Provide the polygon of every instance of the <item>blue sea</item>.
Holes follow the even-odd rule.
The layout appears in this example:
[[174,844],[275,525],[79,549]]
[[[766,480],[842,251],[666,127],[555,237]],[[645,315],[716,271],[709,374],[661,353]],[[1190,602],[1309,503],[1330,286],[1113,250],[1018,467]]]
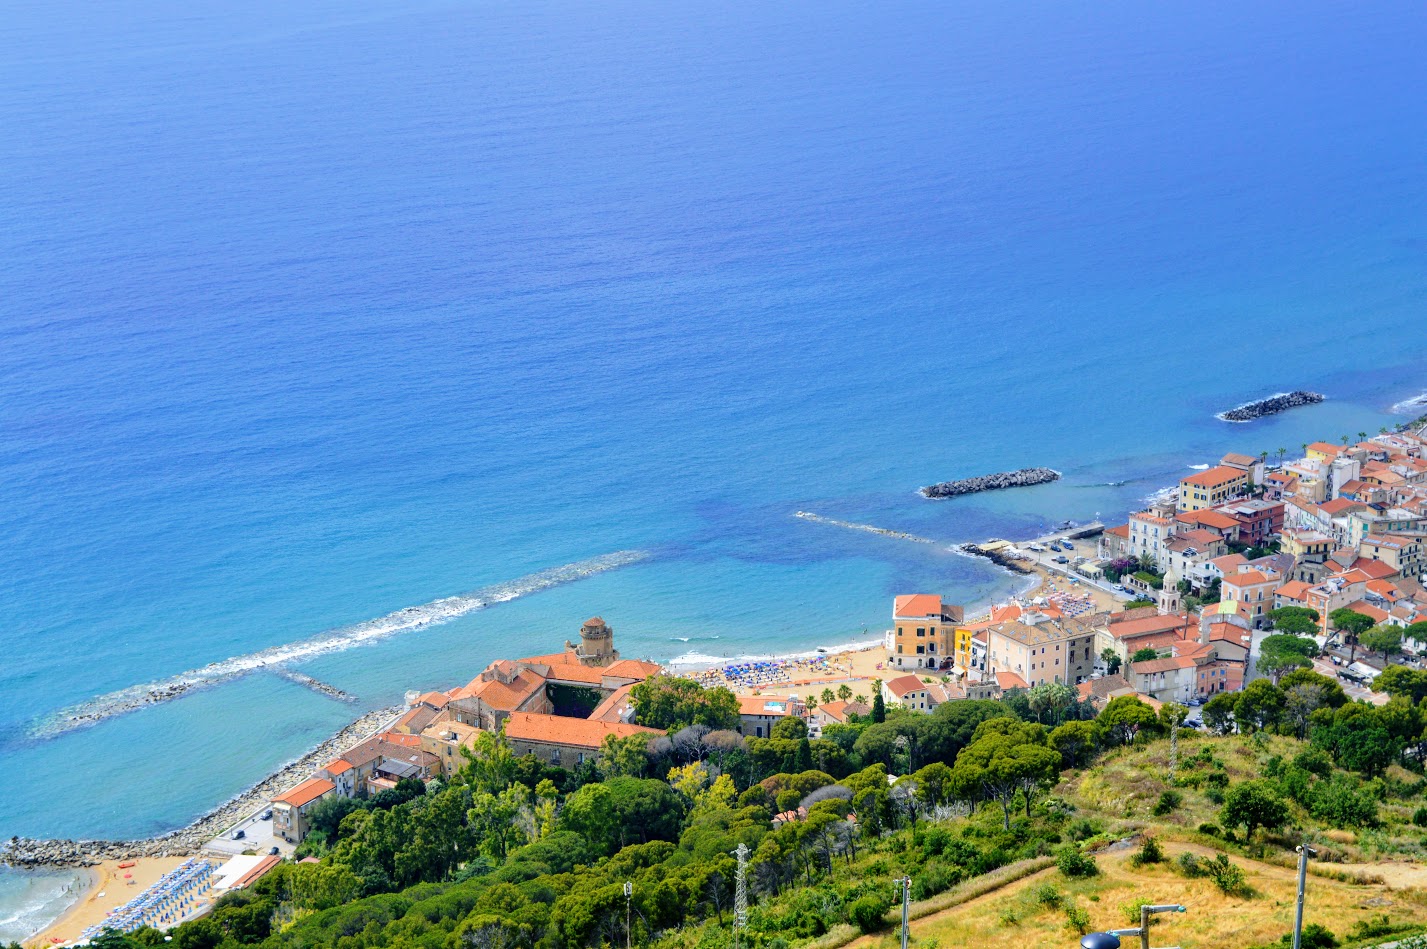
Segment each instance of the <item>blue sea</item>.
[[[1427,134],[1427,22],[1418,3],[1038,2],[786,2],[318,0],[229,4],[12,0],[0,22],[0,695],[1,836],[141,836],[183,825],[370,708],[466,681],[490,659],[558,646],[592,613],[609,620],[624,654],[661,658],[778,653],[876,636],[897,592],[932,591],[974,605],[1008,593],[1013,581],[989,565],[945,550],[798,520],[797,509],[951,541],[1030,534],[1060,520],[1121,516],[1151,492],[1229,450],[1257,453],[1395,424],[1394,404],[1427,390],[1427,180],[1421,163]],[[355,709],[261,671],[50,741],[31,737],[37,720],[87,699],[473,591],[523,590],[521,577],[623,550],[642,560],[294,665],[361,698]],[[1041,463],[1065,472],[1059,484],[936,503],[914,493],[933,481]],[[1327,393],[1327,403],[1245,426],[1212,417],[1246,400],[1301,386]]]

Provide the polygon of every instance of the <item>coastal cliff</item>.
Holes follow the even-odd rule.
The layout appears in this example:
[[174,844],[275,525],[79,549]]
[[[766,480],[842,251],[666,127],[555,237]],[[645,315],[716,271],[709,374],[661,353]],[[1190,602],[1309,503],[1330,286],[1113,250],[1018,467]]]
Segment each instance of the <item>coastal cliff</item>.
[[1308,391],[1299,390],[1248,403],[1219,414],[1217,418],[1230,422],[1247,422],[1286,411],[1297,407],[1322,403],[1325,399],[1324,395]]
[[1030,574],[1034,572],[1034,568],[1024,561],[1007,555],[1004,550],[1010,547],[1003,542],[991,542],[984,546],[970,543],[961,545],[960,549],[968,554],[985,558],[1010,571],[1022,574]]
[[1031,467],[1008,472],[1003,472],[935,484],[921,488],[920,493],[928,499],[941,499],[993,490],[1042,484],[1057,481],[1061,476],[1059,472],[1045,467]]

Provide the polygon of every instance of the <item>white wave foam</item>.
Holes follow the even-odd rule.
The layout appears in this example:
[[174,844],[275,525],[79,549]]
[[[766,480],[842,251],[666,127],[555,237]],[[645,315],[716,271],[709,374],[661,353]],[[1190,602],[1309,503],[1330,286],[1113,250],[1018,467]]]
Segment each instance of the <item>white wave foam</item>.
[[405,608],[370,621],[331,631],[313,638],[223,660],[152,683],[131,686],[62,709],[36,722],[31,729],[32,738],[49,738],[154,704],[171,701],[194,689],[222,682],[271,666],[301,662],[445,622],[493,604],[503,603],[557,586],[641,561],[650,555],[637,551],[621,551],[541,571],[466,594],[443,598],[421,606]]
[[1188,467],[1193,470],[1199,471],[1203,471],[1208,470],[1211,466],[1207,464],[1200,464],[1198,465],[1189,465]]
[[1405,414],[1418,411],[1427,408],[1427,391],[1411,398],[1396,403],[1391,407],[1390,411],[1395,414]]

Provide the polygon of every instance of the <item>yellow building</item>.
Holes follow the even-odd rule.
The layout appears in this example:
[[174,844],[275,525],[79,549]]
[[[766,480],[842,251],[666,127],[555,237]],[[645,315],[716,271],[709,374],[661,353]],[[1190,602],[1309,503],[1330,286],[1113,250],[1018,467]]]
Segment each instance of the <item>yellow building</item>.
[[953,655],[955,667],[964,672],[971,669],[972,642],[974,631],[968,628],[960,627],[955,627],[953,634]]
[[1323,442],[1316,442],[1306,446],[1306,457],[1313,460],[1328,464],[1345,451],[1345,447]]
[[887,656],[888,665],[895,669],[937,669],[944,659],[952,659],[954,625],[963,620],[962,607],[943,603],[940,596],[925,594],[897,596],[894,601],[894,632]]
[[1243,495],[1249,483],[1249,472],[1221,465],[1181,479],[1177,509],[1181,512],[1190,512],[1219,506]]

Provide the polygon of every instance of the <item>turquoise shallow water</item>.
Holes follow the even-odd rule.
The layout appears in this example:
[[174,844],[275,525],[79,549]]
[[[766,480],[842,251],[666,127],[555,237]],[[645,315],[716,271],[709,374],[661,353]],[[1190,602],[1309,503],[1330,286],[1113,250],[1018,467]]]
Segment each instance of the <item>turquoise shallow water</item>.
[[[610,620],[627,655],[761,654],[840,642],[882,629],[894,593],[931,589],[973,604],[1006,592],[1009,580],[975,559],[792,519],[799,508],[948,541],[1029,534],[1050,522],[1113,515],[1224,450],[1259,452],[1391,424],[1390,405],[1427,388],[1424,122],[1424,22],[1414,5],[1138,4],[778,4],[342,2],[196,9],[157,0],[101,11],[64,1],[16,4],[0,34],[0,580],[0,760],[9,775],[0,835],[144,835],[181,825],[336,730],[355,710],[260,673],[48,742],[28,737],[34,720],[88,698],[617,550],[646,551],[642,562],[300,665],[376,708],[410,689],[463,683],[490,658],[556,646],[593,612]],[[932,504],[913,492],[928,482],[1031,463],[1065,471],[1056,485]],[[1296,386],[1328,392],[1328,403],[1243,427],[1214,421],[1215,411]]]

